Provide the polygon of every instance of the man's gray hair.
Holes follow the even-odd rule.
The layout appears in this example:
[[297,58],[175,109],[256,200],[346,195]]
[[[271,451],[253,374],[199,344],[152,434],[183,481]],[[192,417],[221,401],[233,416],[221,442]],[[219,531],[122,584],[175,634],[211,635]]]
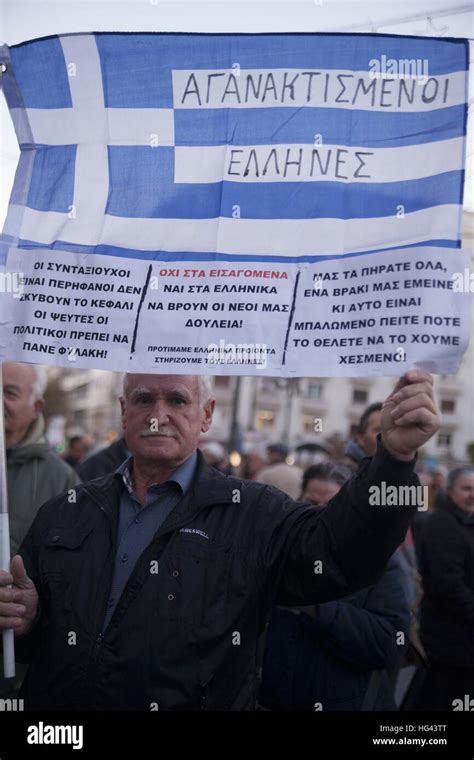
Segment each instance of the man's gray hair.
[[466,465],[454,469],[450,471],[448,475],[447,480],[446,490],[451,491],[454,487],[460,478],[467,474],[474,474],[474,465]]
[[30,365],[34,373],[34,379],[30,401],[32,403],[39,399],[42,399],[46,390],[47,384],[48,383],[46,370],[42,366],[38,365]]
[[199,375],[198,378],[200,401],[203,405],[211,398],[212,392],[212,387],[211,376]]
[[[197,376],[199,389],[199,399],[202,406],[211,398],[212,390],[211,376],[201,375]],[[123,396],[126,397],[128,388],[128,381],[129,373],[123,373]]]

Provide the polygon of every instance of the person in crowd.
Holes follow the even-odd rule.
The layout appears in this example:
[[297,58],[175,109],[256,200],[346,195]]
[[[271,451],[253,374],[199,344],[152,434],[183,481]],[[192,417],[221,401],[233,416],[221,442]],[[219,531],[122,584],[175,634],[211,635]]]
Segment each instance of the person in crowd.
[[130,455],[124,437],[122,436],[108,446],[90,456],[81,463],[78,468],[78,474],[81,480],[84,482],[106,475],[115,471],[120,464]]
[[267,454],[269,465],[258,472],[256,479],[260,483],[273,486],[278,488],[292,498],[297,499],[300,493],[301,487],[302,472],[299,467],[287,464],[286,460],[289,455],[289,449],[284,443],[276,443],[267,446]]
[[44,404],[43,396],[47,383],[45,370],[36,365],[7,362],[3,364],[3,386],[6,450],[9,519],[12,556],[16,554],[40,507],[43,503],[75,486],[80,480],[71,467],[52,451],[45,438],[45,425],[42,411]]
[[420,637],[430,663],[429,667],[418,682],[419,692],[411,694],[406,704],[406,709],[443,710],[453,710],[457,699],[462,701],[465,695],[474,696],[474,466],[470,465],[453,469],[448,475],[445,495],[439,499],[438,506],[425,518],[419,538],[419,561],[424,591],[421,603],[420,622]]
[[419,617],[420,605],[423,594],[422,582],[417,559],[414,534],[414,527],[420,524],[418,517],[425,516],[426,512],[419,512],[414,518],[403,542],[397,552],[397,558],[403,573],[404,586],[409,606],[411,617],[407,647],[400,665],[396,683],[396,693],[397,705],[401,704],[413,687],[417,670],[426,667],[427,659],[419,634]]
[[[46,441],[44,419],[42,413],[47,382],[45,370],[40,366],[7,361],[3,366],[3,387],[8,503],[11,555],[16,554],[32,523],[41,505],[52,498],[73,488],[79,481],[73,469],[54,453]],[[26,672],[26,667],[18,667],[16,679],[0,682],[0,698],[15,697]]]
[[337,494],[342,486],[352,476],[352,471],[347,466],[343,465],[334,464],[330,462],[323,462],[311,466],[306,469],[303,474],[302,489],[300,500],[318,506],[327,503],[331,498]]
[[256,480],[259,472],[266,466],[268,462],[265,450],[259,447],[255,447],[243,455],[239,470],[239,477],[246,480]]
[[345,450],[345,463],[354,469],[358,468],[363,458],[373,456],[376,448],[376,440],[381,428],[382,403],[376,402],[367,407],[361,416],[357,428],[355,438],[350,441]]
[[217,442],[206,442],[199,446],[205,459],[209,465],[226,474],[228,471],[228,458],[225,450],[223,446]]
[[[394,676],[403,656],[410,626],[410,611],[400,553],[398,549],[390,559],[384,573],[377,583],[337,601],[330,601],[314,606],[288,608],[278,607],[273,611],[267,635],[260,700],[263,707],[270,710],[298,711],[331,710],[359,711],[364,710],[395,710],[394,691]],[[302,499],[319,507],[334,498],[353,472],[347,466],[322,463],[310,467],[304,472]]]
[[[410,371],[400,378],[385,402],[376,451],[323,510],[296,502],[274,487],[223,475],[208,465],[196,446],[211,424],[215,404],[207,377],[141,374],[127,376],[121,401],[124,434],[131,455],[112,475],[77,486],[75,500],[60,495],[43,505],[8,572],[0,571],[0,630],[15,630],[17,658],[31,662],[21,693],[26,709],[254,710],[258,693],[258,646],[274,605],[315,605],[348,595],[376,582],[406,532],[413,513],[413,507],[375,507],[369,505],[369,487],[386,483],[398,487],[418,484],[413,473],[417,450],[439,429],[439,413],[434,402],[432,376],[420,371]],[[323,573],[315,573],[315,560],[322,563]],[[75,633],[75,646],[70,646],[70,631]]]
[[82,435],[75,435],[70,437],[68,443],[68,447],[63,456],[64,461],[73,469],[77,471],[78,467],[86,456],[91,446],[91,442],[88,436]]
[[442,505],[446,495],[447,475],[447,468],[440,464],[438,464],[430,469],[431,481],[429,488],[429,508],[431,509],[439,505]]

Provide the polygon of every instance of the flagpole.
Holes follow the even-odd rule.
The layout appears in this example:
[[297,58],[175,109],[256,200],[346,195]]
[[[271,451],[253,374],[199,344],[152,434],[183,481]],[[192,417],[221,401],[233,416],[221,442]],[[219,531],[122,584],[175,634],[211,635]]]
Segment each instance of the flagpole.
[[[10,572],[10,543],[6,467],[5,446],[4,410],[3,399],[3,366],[0,361],[0,569]],[[11,678],[15,676],[14,629],[3,630],[3,646],[4,678]]]

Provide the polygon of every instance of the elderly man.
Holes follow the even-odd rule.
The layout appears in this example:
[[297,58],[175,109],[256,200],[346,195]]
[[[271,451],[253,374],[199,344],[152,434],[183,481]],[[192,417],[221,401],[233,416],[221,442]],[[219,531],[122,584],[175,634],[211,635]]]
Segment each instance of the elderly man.
[[205,463],[197,447],[199,436],[210,428],[215,403],[204,378],[164,375],[129,375],[121,402],[125,436],[131,456],[114,474],[79,486],[75,504],[61,496],[43,506],[8,574],[0,573],[0,629],[14,628],[18,654],[31,662],[21,695],[27,709],[133,709],[137,710],[208,709],[239,710],[255,708],[258,688],[258,642],[274,605],[310,605],[337,598],[377,581],[390,555],[404,538],[414,508],[369,505],[368,486],[386,481],[392,485],[418,484],[413,469],[416,451],[438,428],[439,418],[433,399],[431,376],[412,371],[402,378],[384,404],[381,433],[376,453],[344,487],[323,512],[294,501],[275,488],[222,475]]
[[44,405],[43,396],[46,386],[46,374],[44,369],[35,365],[8,362],[3,365],[3,384],[6,448],[9,514],[12,555],[16,553],[41,505],[50,499],[77,484],[79,480],[72,469],[50,449],[44,436],[44,422],[42,411]]
[[[11,554],[16,554],[34,519],[40,506],[47,501],[77,484],[79,479],[71,468],[50,449],[44,436],[43,397],[47,382],[45,370],[38,366],[11,362],[3,363],[3,386],[8,498]],[[17,670],[17,678],[13,681],[0,682],[0,698],[14,696],[27,669],[23,667]]]

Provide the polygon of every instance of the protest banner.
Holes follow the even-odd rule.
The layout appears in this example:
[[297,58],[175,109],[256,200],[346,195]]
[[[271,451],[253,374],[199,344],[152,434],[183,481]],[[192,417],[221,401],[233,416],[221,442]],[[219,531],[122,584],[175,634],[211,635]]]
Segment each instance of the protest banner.
[[[56,251],[49,252],[46,262],[43,253],[28,252],[33,269],[21,284],[20,297],[11,299],[10,323],[14,341],[10,357],[62,365],[153,372],[245,374],[343,376],[398,373],[415,364],[433,372],[454,373],[469,340],[469,291],[457,289],[457,267],[468,265],[467,255],[439,248],[417,248],[381,253],[370,258],[363,256],[299,265],[296,271],[287,265],[269,263],[258,268],[239,263],[225,268],[220,264],[176,262],[169,266],[120,259],[119,269],[109,257],[95,256],[90,274],[77,257],[78,264]],[[19,270],[24,262],[21,251],[11,251],[11,264]]]
[[470,262],[460,246],[466,133],[468,49],[466,40],[355,34],[234,34],[93,33],[55,36],[0,48],[4,91],[22,152],[0,245],[4,283],[0,358],[57,365],[151,372],[341,376],[401,374],[413,365],[444,374],[456,371],[469,340],[469,289],[457,283]]

